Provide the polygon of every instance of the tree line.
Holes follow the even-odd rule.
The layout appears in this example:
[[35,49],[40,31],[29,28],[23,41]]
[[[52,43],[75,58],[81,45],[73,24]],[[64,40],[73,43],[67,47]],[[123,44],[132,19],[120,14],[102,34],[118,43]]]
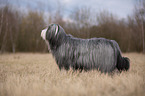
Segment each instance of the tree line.
[[45,43],[40,36],[40,34],[41,30],[45,28],[47,26],[52,23],[56,23],[61,25],[65,30],[67,34],[71,34],[75,37],[84,38],[91,38],[98,37],[96,38],[102,37],[104,38],[116,40],[119,44],[120,47],[123,52],[145,52],[145,36],[144,32],[145,28],[145,3],[142,3],[143,7],[142,8],[136,7],[135,6],[134,13],[126,19],[118,19],[117,16],[116,16],[112,14],[107,11],[103,11],[94,15],[91,9],[87,8],[75,9],[72,13],[69,18],[71,19],[67,20],[64,20],[63,16],[61,13],[62,10],[58,10],[57,13],[53,14],[49,14],[48,18],[46,19],[44,15],[44,12],[34,11],[30,11],[26,14],[23,13],[19,11],[14,10],[9,6],[1,7],[0,10],[0,53],[7,52],[14,52],[12,53],[19,52],[48,52],[47,47]]

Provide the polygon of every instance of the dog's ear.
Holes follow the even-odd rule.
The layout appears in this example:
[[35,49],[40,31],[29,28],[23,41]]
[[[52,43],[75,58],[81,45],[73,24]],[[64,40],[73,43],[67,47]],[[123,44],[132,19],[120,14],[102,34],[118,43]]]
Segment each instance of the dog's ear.
[[55,37],[58,33],[59,29],[59,25],[56,25],[55,32]]

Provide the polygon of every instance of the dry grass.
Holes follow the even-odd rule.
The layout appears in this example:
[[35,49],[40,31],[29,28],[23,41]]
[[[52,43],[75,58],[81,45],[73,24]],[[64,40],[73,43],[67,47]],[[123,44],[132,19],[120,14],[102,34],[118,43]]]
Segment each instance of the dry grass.
[[38,54],[28,53],[18,53],[16,54],[4,54],[0,55],[0,96],[144,96],[145,94],[145,55],[136,53],[132,53],[124,54],[122,55],[130,57],[131,63],[131,67],[129,71],[127,72],[123,72],[120,74],[109,75],[107,74],[101,74],[100,72],[94,71],[84,72],[80,73],[78,72],[74,72],[71,70],[67,72],[66,70],[61,71],[60,72],[51,54],[42,54],[36,53]]

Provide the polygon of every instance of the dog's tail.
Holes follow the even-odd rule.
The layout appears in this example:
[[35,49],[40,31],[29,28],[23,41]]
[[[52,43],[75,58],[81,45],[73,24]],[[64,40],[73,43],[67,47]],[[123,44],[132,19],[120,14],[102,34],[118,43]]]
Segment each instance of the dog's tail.
[[130,66],[130,62],[129,58],[125,57],[122,57],[120,53],[119,53],[117,57],[117,65],[116,66],[119,71],[125,71],[129,70]]
[[113,44],[113,46],[115,50],[116,64],[117,69],[121,72],[121,71],[125,71],[129,70],[130,66],[130,62],[129,58],[125,57],[122,57],[121,52],[121,51],[117,42],[113,40],[111,40]]

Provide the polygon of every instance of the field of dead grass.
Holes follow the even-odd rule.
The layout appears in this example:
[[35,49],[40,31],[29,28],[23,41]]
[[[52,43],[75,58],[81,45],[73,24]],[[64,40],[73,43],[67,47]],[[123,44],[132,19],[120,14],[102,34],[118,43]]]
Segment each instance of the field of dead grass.
[[14,54],[1,54],[0,57],[0,96],[145,96],[145,55],[137,53],[127,53],[122,55],[130,58],[131,64],[130,70],[127,72],[123,72],[120,74],[117,73],[113,75],[103,74],[97,71],[81,72],[73,72],[72,70],[68,71],[68,72],[64,70],[60,71],[57,66],[51,54],[29,53],[18,53]]

